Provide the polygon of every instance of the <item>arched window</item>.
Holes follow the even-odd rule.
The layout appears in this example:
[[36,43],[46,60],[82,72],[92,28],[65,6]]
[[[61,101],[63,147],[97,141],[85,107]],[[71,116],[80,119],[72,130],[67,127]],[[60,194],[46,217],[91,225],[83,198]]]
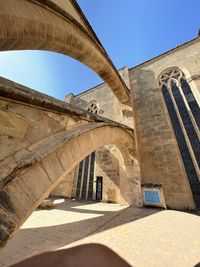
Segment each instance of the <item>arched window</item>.
[[174,131],[179,148],[183,161],[184,165],[189,181],[193,195],[196,207],[200,208],[200,173],[199,169],[200,163],[200,134],[199,130],[200,124],[200,111],[199,106],[188,83],[186,78],[183,72],[177,68],[172,68],[165,71],[160,77],[159,82],[165,102]]
[[94,100],[95,101],[91,101],[88,105],[87,107],[87,111],[88,111],[94,114],[97,114],[99,110],[99,104]]

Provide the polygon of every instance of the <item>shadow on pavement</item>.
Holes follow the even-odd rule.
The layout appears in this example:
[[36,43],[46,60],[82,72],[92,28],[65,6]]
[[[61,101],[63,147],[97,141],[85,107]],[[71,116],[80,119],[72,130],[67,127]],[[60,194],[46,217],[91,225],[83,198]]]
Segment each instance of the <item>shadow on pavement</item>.
[[[62,203],[56,204],[53,210],[45,211],[50,213],[53,211],[55,214],[54,219],[55,225],[45,227],[23,228],[18,231],[14,237],[0,253],[0,266],[7,266],[6,262],[9,262],[9,265],[23,259],[42,252],[57,249],[89,236],[130,222],[135,221],[159,212],[161,211],[161,209],[141,208],[126,207],[123,209],[115,211],[103,210],[103,204],[102,206],[102,210],[90,208],[98,203],[94,202],[87,202],[69,201],[69,200]],[[55,217],[56,215],[56,210],[63,212],[66,211],[66,215],[69,219],[74,214],[76,217],[76,221],[62,224],[62,222],[57,221]],[[85,216],[91,215],[96,217],[84,219],[80,217],[84,215]],[[36,210],[38,214],[43,213],[43,210]],[[6,260],[4,265],[3,263],[4,259]],[[113,204],[106,204],[111,205],[115,207]],[[47,214],[46,218],[48,218]]]

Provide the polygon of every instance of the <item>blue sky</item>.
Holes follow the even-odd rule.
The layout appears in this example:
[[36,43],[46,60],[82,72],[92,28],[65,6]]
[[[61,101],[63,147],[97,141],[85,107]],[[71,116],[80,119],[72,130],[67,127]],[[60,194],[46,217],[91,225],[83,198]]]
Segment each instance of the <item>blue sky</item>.
[[[143,62],[164,52],[196,37],[200,26],[200,0],[194,0],[121,0],[78,0],[79,4],[117,69],[126,66],[131,67]],[[37,51],[13,51],[11,52],[0,52],[0,75],[57,98],[63,99],[65,95],[71,92],[77,94],[96,85],[102,81],[96,74],[80,63],[66,56],[51,52]]]

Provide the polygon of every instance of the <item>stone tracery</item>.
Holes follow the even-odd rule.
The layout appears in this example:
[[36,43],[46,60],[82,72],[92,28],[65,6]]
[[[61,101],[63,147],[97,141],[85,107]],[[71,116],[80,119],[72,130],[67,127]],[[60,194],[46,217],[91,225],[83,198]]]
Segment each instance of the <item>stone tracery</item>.
[[90,102],[89,103],[87,107],[87,111],[93,113],[93,114],[97,114],[99,110],[99,104],[94,100]]
[[181,80],[184,79],[184,80],[186,79],[184,74],[180,69],[176,68],[172,68],[168,70],[163,73],[160,78],[159,83],[161,87],[164,85],[168,87],[168,88],[170,87],[172,83],[177,83],[175,84],[179,85]]

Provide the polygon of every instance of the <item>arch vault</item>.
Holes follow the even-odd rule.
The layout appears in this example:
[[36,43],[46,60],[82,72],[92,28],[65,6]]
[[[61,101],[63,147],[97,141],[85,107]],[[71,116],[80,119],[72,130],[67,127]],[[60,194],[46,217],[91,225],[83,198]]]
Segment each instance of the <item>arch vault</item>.
[[117,146],[122,155],[124,172],[120,177],[120,189],[122,198],[121,203],[139,206],[141,205],[140,175],[133,130],[129,127],[77,108],[66,103],[2,78],[0,78],[0,128],[1,132],[0,139],[0,241],[0,247],[4,246],[8,240],[42,201],[75,166],[88,155],[102,146],[108,144],[112,144]]
[[138,162],[135,158],[134,144],[134,140],[130,133],[121,127],[107,124],[108,123],[92,123],[77,128],[72,131],[58,133],[35,144],[29,147],[28,151],[24,152],[18,152],[15,158],[19,159],[15,162],[11,162],[7,168],[10,174],[3,180],[10,178],[9,182],[0,190],[0,216],[1,220],[0,243],[2,247],[12,235],[50,192],[77,164],[89,154],[103,145],[110,144],[115,144],[119,149],[122,155],[124,162],[125,173],[120,186],[121,193],[126,204],[131,204],[139,206],[141,202]]

